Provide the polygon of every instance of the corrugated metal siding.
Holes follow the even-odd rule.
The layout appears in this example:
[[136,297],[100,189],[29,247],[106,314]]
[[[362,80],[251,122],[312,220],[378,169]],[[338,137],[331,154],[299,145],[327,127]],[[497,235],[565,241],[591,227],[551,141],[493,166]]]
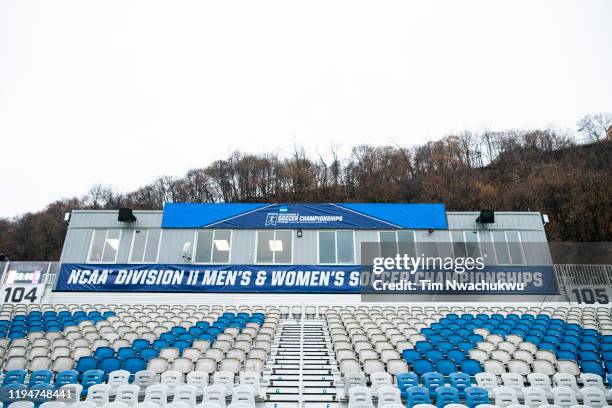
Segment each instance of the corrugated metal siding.
[[183,249],[184,245],[190,243],[192,246],[195,237],[194,230],[168,229],[164,229],[162,233],[158,263],[179,264],[187,263],[183,258]]
[[543,231],[541,216],[540,212],[495,212],[495,223],[491,224],[478,224],[475,219],[479,216],[479,212],[456,212],[447,214],[449,226],[450,230],[538,230]]
[[88,228],[123,228],[127,226],[134,228],[160,228],[162,219],[162,211],[134,211],[137,220],[131,224],[122,223],[117,221],[118,211],[98,210],[73,210],[71,216],[69,229]]
[[[74,211],[72,217],[62,254],[61,262],[70,263],[85,263],[93,229],[122,228],[121,240],[117,263],[127,263],[134,229],[151,228],[159,228],[161,224],[162,212],[135,211],[138,221],[127,226],[117,221],[117,211]],[[496,223],[483,226],[475,222],[479,212],[463,212],[459,213],[448,213],[449,226],[451,230],[468,231],[479,231],[481,242],[490,242],[490,230],[520,231],[523,242],[547,242],[540,214],[535,212],[523,213],[495,213]],[[158,263],[188,263],[183,257],[183,247],[188,243],[194,246],[195,229],[163,229]],[[232,239],[231,264],[255,264],[255,250],[256,230],[232,230]],[[293,230],[293,264],[318,264],[317,230],[303,230],[303,236],[299,239]],[[417,242],[447,242],[451,239],[449,231],[437,230],[430,233],[425,230],[416,230],[415,235]],[[378,232],[371,230],[355,230],[355,259],[359,263],[362,242],[378,242]],[[548,245],[543,245],[528,249],[525,254],[529,264],[540,265],[546,260],[550,260]]]
[[68,229],[61,255],[60,261],[66,263],[79,263],[84,262],[87,258],[89,248],[93,231],[92,229]]

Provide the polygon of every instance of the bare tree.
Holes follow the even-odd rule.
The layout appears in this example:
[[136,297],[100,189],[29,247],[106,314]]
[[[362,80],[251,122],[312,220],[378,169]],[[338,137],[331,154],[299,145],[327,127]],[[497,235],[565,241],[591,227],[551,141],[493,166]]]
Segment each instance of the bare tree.
[[577,125],[578,127],[578,131],[589,141],[600,141],[605,139],[612,134],[612,113],[607,113],[602,113],[587,115],[578,121]]

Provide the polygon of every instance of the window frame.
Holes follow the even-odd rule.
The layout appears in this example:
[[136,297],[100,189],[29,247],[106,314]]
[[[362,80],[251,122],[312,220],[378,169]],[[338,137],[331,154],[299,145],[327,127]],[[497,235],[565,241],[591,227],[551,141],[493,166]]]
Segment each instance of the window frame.
[[[414,249],[415,256],[418,256],[418,251],[416,237],[416,231],[409,229],[403,229],[401,230],[396,229],[392,230],[377,230],[378,238],[378,244],[385,243],[392,243],[388,241],[383,242],[381,239],[381,233],[393,232],[395,236],[394,242],[396,247],[396,254],[399,254],[399,240],[398,231],[409,231],[412,233],[413,241],[412,241]],[[382,252],[382,246],[379,246],[379,252]]]
[[[355,265],[357,256],[355,230],[349,230],[352,232],[353,248],[353,263],[338,262],[338,242],[337,235],[338,231],[348,231],[341,229],[322,229],[317,231],[316,242],[317,260],[317,264],[322,265]],[[320,257],[320,249],[319,245],[320,241],[320,232],[334,232],[335,248],[335,256],[336,262],[331,263],[325,262],[321,262]]]
[[[145,261],[144,258],[146,254],[147,245],[149,236],[149,232],[158,228],[144,228],[140,229],[134,229],[133,232],[130,247],[128,258],[128,263],[145,264],[154,264],[158,263],[159,259],[159,255],[163,236],[163,229],[159,228],[160,232],[159,239],[156,252],[156,256],[154,261]],[[132,259],[133,251],[134,244],[136,236],[136,230],[141,232],[146,231],[147,236],[145,240],[143,255],[143,260],[138,262]]]
[[[116,264],[120,248],[122,237],[123,229],[119,228],[95,228],[97,229],[92,229],[92,233],[87,254],[87,264]],[[113,261],[104,261],[104,255],[105,249],[103,248],[100,261],[95,261],[91,260],[91,254],[93,247],[94,242],[96,235],[99,231],[105,231],[104,241],[104,247],[105,247],[108,236],[109,231],[115,231],[115,230],[119,231],[118,244]]]
[[[191,263],[198,265],[212,265],[216,264],[223,265],[227,265],[231,264],[232,247],[233,231],[232,229],[196,229],[194,232],[194,238],[193,240],[194,244],[192,250]],[[213,262],[214,254],[214,246],[215,236],[217,231],[229,231],[230,234],[229,239],[229,251],[228,258],[227,262]],[[196,256],[198,244],[198,240],[199,232],[203,231],[212,231],[213,234],[211,242],[210,261],[206,262],[196,261]]]
[[[256,230],[255,239],[254,262],[255,265],[294,265],[295,235],[295,230],[289,229],[268,229],[270,230],[262,229]],[[277,231],[289,231],[291,239],[291,257],[290,262],[276,262],[275,260],[277,251],[272,251],[272,262],[258,262],[257,256],[258,252],[259,244],[259,232],[269,232],[271,231],[273,232],[273,240],[277,240],[276,235]]]
[[[496,265],[505,266],[523,266],[527,265],[527,262],[522,239],[522,235],[520,231],[510,230],[511,231],[505,230],[501,231],[497,230],[498,231],[491,231],[491,241],[493,244],[493,248],[495,253],[495,257]],[[513,263],[509,243],[508,236],[508,232],[516,233],[518,236],[518,240],[516,243],[520,244],[520,249],[521,253],[522,261],[521,263]],[[501,243],[495,240],[493,232],[503,232],[504,236],[504,242],[508,255],[509,263],[499,263],[496,245]]]

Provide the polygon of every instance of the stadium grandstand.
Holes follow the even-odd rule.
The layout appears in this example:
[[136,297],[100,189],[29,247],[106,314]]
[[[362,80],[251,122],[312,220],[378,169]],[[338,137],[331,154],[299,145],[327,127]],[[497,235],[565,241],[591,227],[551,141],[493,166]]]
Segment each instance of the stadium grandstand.
[[68,228],[60,262],[6,262],[2,264],[0,323],[1,401],[6,408],[125,408],[129,407],[278,408],[445,408],[555,408],[607,407],[612,399],[609,376],[612,372],[612,321],[608,304],[609,271],[595,267],[579,274],[569,265],[554,265],[545,232],[546,216],[537,212],[450,212],[441,204],[199,204],[168,203],[163,211],[101,210],[76,210],[66,216]]

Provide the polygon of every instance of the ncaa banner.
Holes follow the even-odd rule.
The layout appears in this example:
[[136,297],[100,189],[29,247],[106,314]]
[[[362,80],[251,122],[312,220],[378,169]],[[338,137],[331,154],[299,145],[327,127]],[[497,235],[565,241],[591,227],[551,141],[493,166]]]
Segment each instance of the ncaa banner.
[[194,265],[168,264],[146,265],[86,264],[61,264],[55,291],[182,292],[294,293],[359,294],[363,293],[434,294],[507,294],[540,295],[558,293],[553,267],[543,266],[532,266],[490,267],[478,272],[452,273],[444,271],[419,271],[412,273],[388,271],[383,274],[372,273],[360,265],[337,266],[295,265]]

